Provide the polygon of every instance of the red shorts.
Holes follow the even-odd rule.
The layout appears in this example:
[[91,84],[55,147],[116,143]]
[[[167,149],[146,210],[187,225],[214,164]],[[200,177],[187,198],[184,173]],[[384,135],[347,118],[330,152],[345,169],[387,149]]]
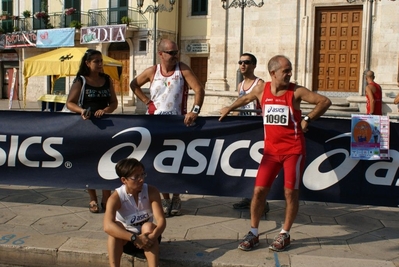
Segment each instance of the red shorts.
[[284,187],[290,189],[298,189],[301,181],[305,163],[305,155],[298,154],[290,155],[276,155],[264,154],[261,161],[256,177],[255,186],[265,187],[270,188],[273,182],[282,168],[284,169]]

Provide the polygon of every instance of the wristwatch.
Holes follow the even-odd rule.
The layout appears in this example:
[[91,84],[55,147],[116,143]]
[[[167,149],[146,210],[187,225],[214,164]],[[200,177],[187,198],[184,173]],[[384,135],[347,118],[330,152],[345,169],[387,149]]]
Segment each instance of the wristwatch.
[[306,115],[304,118],[305,121],[309,124],[311,121],[310,117]]
[[199,105],[195,105],[192,110],[191,112],[198,114],[200,111],[200,106]]
[[135,240],[136,242],[136,234],[133,233],[131,237],[131,241],[133,244]]

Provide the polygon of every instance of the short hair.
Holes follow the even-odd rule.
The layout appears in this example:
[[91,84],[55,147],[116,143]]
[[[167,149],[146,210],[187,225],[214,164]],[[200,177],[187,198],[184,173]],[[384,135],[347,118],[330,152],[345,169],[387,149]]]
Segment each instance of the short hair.
[[158,52],[163,51],[165,51],[165,48],[167,44],[175,44],[177,46],[176,42],[173,41],[168,39],[163,39],[159,42],[158,47]]
[[366,77],[368,77],[374,79],[375,77],[374,72],[370,70],[366,72]]
[[290,61],[286,56],[282,55],[276,55],[271,58],[268,63],[268,69],[269,73],[273,71],[275,71],[281,68],[280,59],[283,58],[289,61],[290,63]]
[[251,62],[255,65],[257,65],[257,61],[256,57],[252,54],[248,53],[244,53],[240,56],[247,56],[251,58]]
[[145,170],[145,168],[143,164],[141,162],[134,158],[126,158],[119,161],[118,162],[115,167],[116,172],[119,178],[123,177],[127,177],[131,175],[137,168],[143,168],[141,169]]

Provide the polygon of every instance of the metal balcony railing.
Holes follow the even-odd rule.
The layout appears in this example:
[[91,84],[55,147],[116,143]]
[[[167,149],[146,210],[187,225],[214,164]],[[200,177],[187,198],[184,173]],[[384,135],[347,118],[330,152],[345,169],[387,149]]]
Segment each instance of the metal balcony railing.
[[32,16],[27,18],[21,17],[10,17],[10,19],[1,20],[1,27],[4,32],[23,31],[29,31],[33,30],[57,28],[73,27],[80,28],[80,27],[93,26],[110,25],[123,24],[127,22],[128,26],[139,28],[148,28],[148,20],[135,8],[128,8],[118,9],[93,9],[86,11],[76,12],[71,15],[67,15],[63,12],[48,13],[48,17],[37,19]]

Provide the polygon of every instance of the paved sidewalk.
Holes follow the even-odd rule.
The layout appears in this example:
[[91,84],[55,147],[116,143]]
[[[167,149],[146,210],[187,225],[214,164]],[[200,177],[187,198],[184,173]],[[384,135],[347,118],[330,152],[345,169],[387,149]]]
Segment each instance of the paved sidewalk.
[[[276,253],[269,251],[268,245],[281,228],[281,224],[284,216],[284,201],[270,201],[270,212],[265,215],[260,224],[260,246],[253,251],[244,252],[237,249],[238,242],[248,232],[250,224],[248,210],[233,210],[232,205],[240,198],[191,195],[182,195],[182,216],[167,218],[167,225],[161,245],[161,267],[189,266],[215,266],[232,267],[239,266],[318,267],[322,266],[335,267],[347,266],[356,267],[399,267],[399,208],[378,207],[314,202],[301,202],[299,215],[291,231],[292,245],[287,252]],[[55,188],[0,185],[0,252],[1,264],[13,264],[19,266],[72,266],[76,267],[85,266],[108,266],[106,242],[107,237],[102,228],[103,213],[93,214],[88,211],[88,194],[82,190]],[[145,260],[124,254],[121,266],[146,266]]]

